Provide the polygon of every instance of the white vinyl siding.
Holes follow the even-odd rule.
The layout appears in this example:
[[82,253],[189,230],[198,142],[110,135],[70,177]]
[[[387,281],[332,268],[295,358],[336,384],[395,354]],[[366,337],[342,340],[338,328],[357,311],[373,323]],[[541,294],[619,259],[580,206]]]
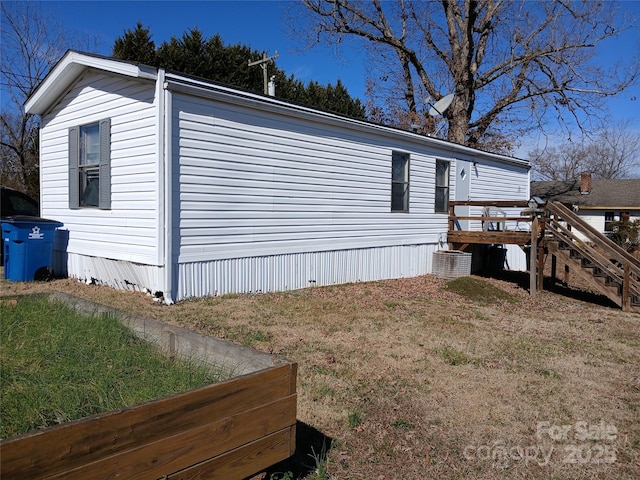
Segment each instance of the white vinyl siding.
[[[528,169],[497,162],[483,160],[471,163],[470,200],[529,200],[529,174]],[[517,270],[524,271],[528,269],[527,259],[525,254],[518,245],[505,245],[507,252],[507,265],[510,270]],[[530,223],[524,222],[509,221],[504,223],[508,230],[530,231]],[[522,208],[511,209],[502,209],[505,216],[519,216]],[[470,221],[469,230],[482,230],[482,223],[478,221]],[[470,207],[470,215],[479,216],[483,213],[481,207]]]
[[[158,168],[157,142],[155,132],[156,115],[153,83],[140,82],[109,75],[87,72],[49,113],[43,116],[41,135],[41,194],[42,216],[63,222],[69,233],[67,253],[93,256],[144,263],[158,264],[158,219],[156,175]],[[90,208],[69,211],[68,134],[70,128],[99,121],[107,116],[111,121],[111,210]]]
[[[629,209],[621,210],[615,210],[605,209],[601,210],[593,209],[580,209],[577,213],[583,220],[598,231],[604,233],[611,233],[606,229],[607,225],[607,213],[613,213],[613,221],[619,221],[622,217],[622,213],[629,213],[629,221],[633,222],[634,221],[640,219],[640,212]],[[574,233],[582,240],[587,240],[587,237],[582,234],[579,230],[574,229]]]
[[[529,175],[526,169],[516,167],[495,162],[483,161],[473,166],[470,188],[470,200],[529,200]],[[514,222],[506,222],[507,228],[511,230],[529,230],[529,224]],[[506,216],[520,216],[521,207],[514,209],[503,209]],[[481,207],[471,207],[471,216],[479,216],[483,213]],[[470,230],[482,230],[480,222],[471,222]]]
[[183,95],[174,95],[174,154],[179,157],[180,202],[179,207],[180,263],[238,257],[416,244],[437,242],[438,235],[446,230],[446,218],[433,216],[435,173],[433,159],[420,152],[412,153],[411,177],[412,187],[412,214],[403,217],[390,213],[391,183],[391,158],[395,145],[388,139],[371,134],[365,135],[332,125]]

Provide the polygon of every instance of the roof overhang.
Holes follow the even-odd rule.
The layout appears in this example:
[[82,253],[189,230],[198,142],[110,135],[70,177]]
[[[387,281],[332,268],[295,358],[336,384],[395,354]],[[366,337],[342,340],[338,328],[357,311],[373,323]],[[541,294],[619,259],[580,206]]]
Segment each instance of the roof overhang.
[[52,69],[35,91],[25,102],[25,112],[29,114],[44,114],[68,89],[87,69],[91,68],[135,78],[155,80],[157,75],[157,69],[144,65],[131,63],[99,56],[89,55],[69,50]]

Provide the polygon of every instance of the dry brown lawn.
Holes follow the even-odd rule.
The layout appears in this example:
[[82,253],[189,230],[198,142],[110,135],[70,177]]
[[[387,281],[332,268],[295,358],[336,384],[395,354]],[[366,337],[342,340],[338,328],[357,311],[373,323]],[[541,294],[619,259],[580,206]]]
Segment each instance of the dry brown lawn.
[[462,283],[461,294],[451,290],[455,286],[429,276],[415,278],[314,288],[284,293],[214,297],[182,302],[173,306],[160,305],[144,294],[86,285],[69,279],[43,283],[2,283],[1,296],[56,290],[278,354],[298,362],[298,408],[299,430],[316,429],[327,437],[326,455],[316,446],[312,452],[302,438],[296,458],[262,475],[266,479],[281,479],[288,470],[297,476],[317,458],[328,474],[307,471],[307,478],[358,479],[525,479],[640,478],[640,316],[543,291],[534,300],[515,283],[471,277]]

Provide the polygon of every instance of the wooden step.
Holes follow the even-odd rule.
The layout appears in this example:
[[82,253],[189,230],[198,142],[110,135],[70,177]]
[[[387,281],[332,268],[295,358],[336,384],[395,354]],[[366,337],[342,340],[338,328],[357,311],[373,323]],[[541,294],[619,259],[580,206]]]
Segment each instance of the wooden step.
[[599,281],[588,269],[582,268],[581,261],[571,258],[567,251],[558,249],[555,253],[557,259],[566,265],[584,281],[593,287],[595,291],[602,294],[614,302],[618,306],[622,307],[622,299],[618,288],[616,287],[607,286],[604,281]]
[[[548,254],[552,254],[562,264],[570,267],[583,281],[592,286],[594,291],[603,294],[625,310],[640,311],[640,262],[586,222],[567,207],[557,202],[550,202],[545,206],[546,212],[544,226],[544,236],[541,240]],[[575,234],[574,230],[580,231],[580,238]]]

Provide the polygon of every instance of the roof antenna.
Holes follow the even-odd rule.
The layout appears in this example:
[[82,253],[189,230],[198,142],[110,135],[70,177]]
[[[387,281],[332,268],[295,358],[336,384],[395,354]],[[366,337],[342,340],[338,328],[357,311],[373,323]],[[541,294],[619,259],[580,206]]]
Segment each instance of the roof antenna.
[[[269,90],[269,83],[267,71],[267,63],[279,57],[277,50],[274,55],[268,58],[267,55],[264,51],[262,59],[252,62],[250,59],[248,62],[248,66],[260,65],[263,71],[264,85],[264,95],[270,94]],[[270,96],[275,96],[275,83],[273,83],[273,95]],[[272,76],[272,83],[274,79]]]

